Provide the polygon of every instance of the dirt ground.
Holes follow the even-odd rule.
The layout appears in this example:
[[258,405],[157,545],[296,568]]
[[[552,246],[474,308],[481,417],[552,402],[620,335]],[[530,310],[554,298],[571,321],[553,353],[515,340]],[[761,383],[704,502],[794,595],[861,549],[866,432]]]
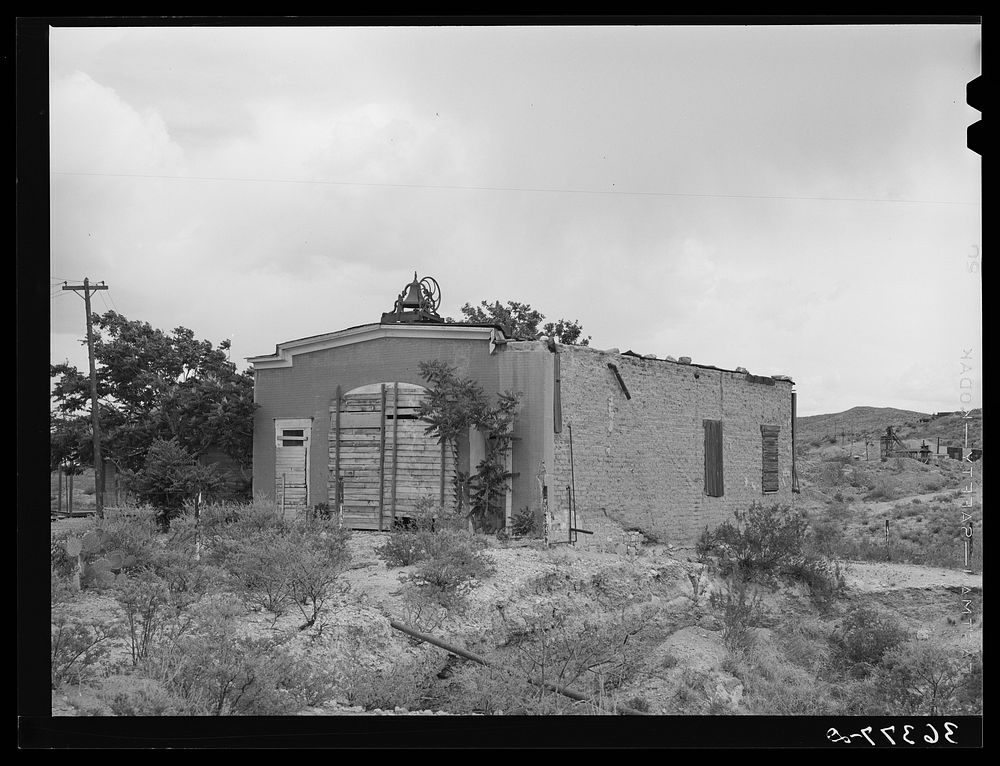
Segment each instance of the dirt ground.
[[[710,594],[722,586],[699,564],[661,546],[646,546],[633,556],[579,551],[564,545],[545,549],[540,541],[502,544],[492,539],[485,553],[495,565],[495,574],[468,590],[468,608],[428,631],[449,643],[476,651],[477,643],[495,627],[498,613],[515,620],[533,610],[552,608],[598,611],[607,607],[605,618],[614,621],[619,608],[641,613],[644,608],[658,610],[657,639],[651,643],[640,673],[613,697],[619,705],[639,696],[648,702],[650,713],[678,713],[677,691],[694,672],[712,696],[739,714],[743,691],[740,681],[723,668],[726,658],[721,621],[709,605]],[[403,661],[427,658],[446,666],[449,654],[440,648],[417,642],[390,626],[390,619],[407,624],[408,614],[403,580],[414,567],[388,569],[374,551],[387,535],[360,531],[350,538],[351,565],[340,579],[351,588],[328,604],[324,616],[314,628],[300,632],[301,615],[290,613],[274,621],[271,615],[250,612],[244,619],[244,630],[256,635],[289,634],[299,650],[331,665],[347,663],[373,669],[385,669]],[[898,614],[919,637],[945,640],[960,634],[951,621],[961,615],[961,600],[968,591],[981,601],[982,575],[952,570],[892,563],[846,563],[847,600],[871,600]],[[81,711],[107,713],[89,686],[85,685],[53,691],[53,715],[81,715]],[[366,711],[344,699],[336,699],[321,707],[304,710],[303,715],[433,714],[441,711],[395,709]],[[809,613],[808,597],[793,587],[769,594],[768,605],[775,615],[792,610]],[[118,606],[108,596],[89,595],[81,608],[114,611]],[[70,529],[84,531],[92,522],[89,518],[53,521],[53,532]],[[981,619],[977,631],[963,640],[981,645]]]

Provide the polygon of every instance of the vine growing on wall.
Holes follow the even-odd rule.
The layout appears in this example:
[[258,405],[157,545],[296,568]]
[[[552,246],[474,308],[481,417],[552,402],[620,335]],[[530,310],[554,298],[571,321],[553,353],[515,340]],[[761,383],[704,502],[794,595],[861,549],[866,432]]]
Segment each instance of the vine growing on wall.
[[[499,393],[495,405],[476,381],[459,376],[455,368],[441,361],[436,360],[419,363],[421,375],[428,383],[428,394],[417,415],[428,423],[426,433],[433,435],[441,442],[453,445],[474,426],[485,435],[486,449],[484,458],[475,467],[475,473],[468,478],[469,498],[468,516],[478,531],[493,532],[505,526],[504,512],[506,495],[512,475],[507,469],[507,458],[513,439],[513,426],[521,394],[510,391]],[[457,493],[459,508],[462,503],[461,493]]]

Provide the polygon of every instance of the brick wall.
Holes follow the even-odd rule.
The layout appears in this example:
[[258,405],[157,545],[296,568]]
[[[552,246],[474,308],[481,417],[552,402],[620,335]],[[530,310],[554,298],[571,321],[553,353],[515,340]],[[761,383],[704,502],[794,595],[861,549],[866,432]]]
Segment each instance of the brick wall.
[[[564,519],[568,508],[565,487],[571,484],[570,441],[571,431],[578,527],[596,532],[593,536],[579,535],[578,546],[603,545],[622,539],[621,530],[635,527],[650,537],[682,547],[692,546],[704,528],[732,518],[733,511],[757,503],[792,503],[791,381],[774,381],[774,385],[748,381],[744,374],[602,352],[584,347],[560,346],[564,429],[554,436],[553,496],[552,510]],[[704,495],[704,419],[722,420],[724,493],[720,498]],[[761,425],[779,425],[779,491],[763,494]],[[616,365],[632,399],[627,399],[612,370],[606,366],[610,362]]]

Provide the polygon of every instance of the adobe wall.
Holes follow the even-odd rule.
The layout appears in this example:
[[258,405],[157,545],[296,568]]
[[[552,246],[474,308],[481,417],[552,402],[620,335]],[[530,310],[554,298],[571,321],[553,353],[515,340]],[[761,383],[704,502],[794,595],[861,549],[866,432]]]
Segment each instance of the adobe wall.
[[[662,542],[684,547],[693,546],[703,529],[731,519],[735,509],[745,509],[752,503],[792,503],[791,381],[775,381],[775,386],[749,381],[744,374],[560,345],[563,431],[554,435],[554,512],[565,514],[568,506],[565,487],[571,484],[570,430],[572,434],[578,527],[596,532],[591,536],[579,534],[577,546],[602,546],[620,543],[623,529],[637,528]],[[704,494],[704,419],[722,419],[724,496],[710,497]],[[761,424],[779,425],[779,492],[763,494]],[[612,371],[606,365],[615,363],[632,397],[627,399]]]
[[497,355],[500,390],[511,390],[522,394],[514,425],[514,440],[512,454],[512,515],[526,507],[536,515],[537,528],[541,530],[540,493],[538,478],[540,464],[550,465],[553,424],[552,384],[554,371],[553,356],[544,343],[536,341],[516,341],[500,346]]
[[499,390],[496,358],[489,355],[489,344],[484,340],[463,339],[397,338],[390,337],[375,339],[325,350],[295,355],[293,367],[258,369],[255,373],[255,402],[260,405],[254,417],[253,491],[273,500],[275,495],[275,457],[274,418],[313,418],[309,458],[310,505],[328,502],[328,443],[330,431],[330,406],[338,383],[343,394],[362,385],[385,382],[401,382],[426,385],[419,372],[419,362],[437,359],[455,367],[458,375],[474,377],[489,394]]

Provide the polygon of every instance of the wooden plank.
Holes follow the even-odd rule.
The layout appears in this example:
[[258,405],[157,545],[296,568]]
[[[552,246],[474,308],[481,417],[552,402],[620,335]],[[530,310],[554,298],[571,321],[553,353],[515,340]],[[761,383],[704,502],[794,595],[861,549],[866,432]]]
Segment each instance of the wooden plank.
[[446,444],[443,440],[440,444],[440,505],[443,509],[445,501],[445,478],[446,448]]
[[722,422],[717,420],[703,420],[704,434],[705,476],[705,494],[714,497],[720,497],[724,495]]
[[393,437],[391,495],[391,518],[395,523],[396,511],[397,489],[398,445],[398,424],[399,388],[398,383],[394,382],[393,387]]
[[374,430],[378,429],[381,421],[381,416],[379,412],[369,413],[370,412],[363,413],[345,412],[341,414],[341,427],[345,429],[370,429]]
[[338,384],[335,390],[335,404],[336,408],[335,417],[334,440],[334,466],[333,470],[334,484],[334,511],[338,510],[341,499],[339,495],[340,487],[340,454],[341,446],[340,442],[341,436],[341,386]]
[[380,447],[379,466],[379,530],[382,531],[383,527],[383,521],[384,505],[383,501],[384,495],[384,470],[385,448],[386,424],[385,418],[386,414],[386,395],[385,384],[380,385],[381,411],[380,431],[381,435]]

